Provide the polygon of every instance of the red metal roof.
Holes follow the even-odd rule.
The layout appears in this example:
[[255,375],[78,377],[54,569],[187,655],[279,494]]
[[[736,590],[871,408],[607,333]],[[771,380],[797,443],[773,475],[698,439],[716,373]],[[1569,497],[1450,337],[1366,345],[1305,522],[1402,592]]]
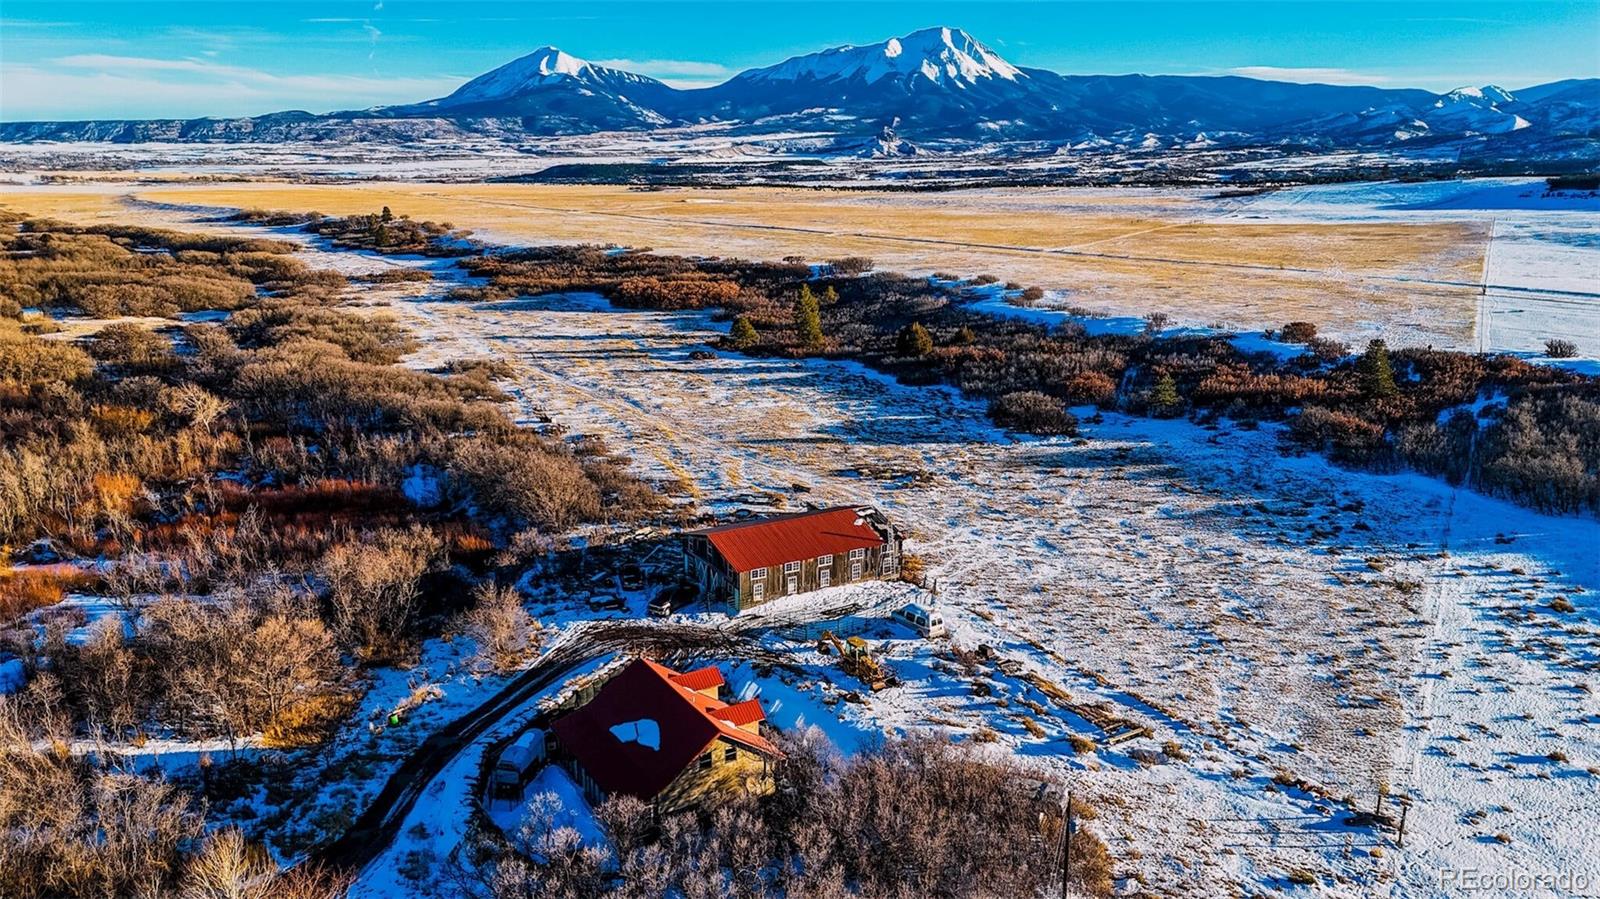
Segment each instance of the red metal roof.
[[884,539],[851,507],[836,507],[725,525],[696,532],[706,537],[734,570],[742,572],[827,555],[880,546]]
[[765,715],[758,699],[751,699],[745,701],[728,705],[721,709],[712,711],[712,715],[737,727],[765,720]]
[[725,681],[719,668],[712,666],[670,676],[673,683],[690,690],[699,691],[724,686]]
[[[597,785],[607,793],[626,793],[647,801],[653,799],[721,736],[772,757],[782,753],[765,738],[743,730],[716,715],[729,706],[676,682],[680,673],[648,660],[638,658],[605,683],[590,701],[551,725],[563,747],[574,756]],[[697,676],[708,668],[688,673]]]

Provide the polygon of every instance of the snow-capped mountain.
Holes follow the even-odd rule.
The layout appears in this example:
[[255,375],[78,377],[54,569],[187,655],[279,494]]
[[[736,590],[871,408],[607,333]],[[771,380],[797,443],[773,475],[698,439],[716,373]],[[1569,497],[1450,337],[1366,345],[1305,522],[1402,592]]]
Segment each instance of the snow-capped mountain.
[[962,29],[936,26],[872,44],[827,49],[740,73],[718,87],[681,91],[648,77],[595,65],[548,46],[470,80],[448,96],[417,103],[317,115],[295,111],[241,119],[220,119],[0,124],[0,140],[195,141],[355,140],[402,141],[477,135],[518,141],[529,136],[709,126],[747,133],[802,132],[846,155],[895,156],[983,146],[994,152],[1082,151],[1086,149],[1173,150],[1209,148],[1412,149],[1481,160],[1564,159],[1600,161],[1600,80],[1572,80],[1512,91],[1493,86],[1463,88],[1444,94],[1415,90],[1279,82],[1233,77],[1067,75],[1015,65]]
[[1529,127],[1530,123],[1512,110],[1518,102],[1510,93],[1495,85],[1480,87],[1465,87],[1454,90],[1440,97],[1420,118],[1431,132],[1486,134],[1503,134]]
[[448,96],[415,104],[383,107],[365,112],[382,117],[435,117],[536,118],[543,133],[571,133],[653,127],[666,124],[671,120],[654,108],[670,104],[674,89],[654,79],[590,63],[548,45],[469,81]]
[[1032,86],[1030,76],[963,31],[944,27],[926,29],[871,45],[839,47],[793,58],[773,66],[748,70],[719,86],[699,92],[702,114],[716,119],[752,121],[775,116],[795,116],[820,109],[837,121],[859,122],[863,131],[874,131],[886,125],[924,135],[938,132],[966,135],[983,122],[1009,121],[1049,113],[1049,102]]
[[755,82],[816,81],[821,82],[855,80],[871,85],[887,78],[901,81],[923,79],[934,84],[963,88],[987,79],[1016,80],[1027,76],[962,30],[940,27],[921,30],[902,37],[864,46],[849,45],[792,58],[776,65],[747,71],[735,79]]

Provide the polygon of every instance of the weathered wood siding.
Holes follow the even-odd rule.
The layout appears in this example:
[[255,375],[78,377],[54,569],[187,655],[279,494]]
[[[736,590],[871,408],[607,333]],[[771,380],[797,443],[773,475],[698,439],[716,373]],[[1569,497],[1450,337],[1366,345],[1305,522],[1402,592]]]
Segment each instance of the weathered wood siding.
[[[865,580],[898,576],[900,556],[899,539],[875,547],[863,549],[859,559],[852,559],[849,553],[799,560],[799,570],[791,572],[781,565],[739,573],[737,577],[737,609],[742,610],[777,598],[820,589],[824,586],[823,571],[827,573],[826,586],[835,586]],[[756,598],[755,584],[759,581],[763,586],[760,598]]]

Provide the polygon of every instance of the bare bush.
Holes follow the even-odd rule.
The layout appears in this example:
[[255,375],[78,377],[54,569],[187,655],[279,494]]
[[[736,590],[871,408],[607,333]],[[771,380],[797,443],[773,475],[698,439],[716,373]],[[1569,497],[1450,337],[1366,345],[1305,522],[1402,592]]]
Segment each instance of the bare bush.
[[472,607],[463,615],[459,628],[463,635],[473,640],[477,646],[471,663],[479,670],[506,673],[520,668],[538,649],[540,635],[538,622],[526,609],[520,592],[513,586],[484,582],[474,590]]
[[420,579],[442,561],[444,546],[438,535],[417,526],[407,530],[387,529],[362,535],[361,541],[340,544],[326,552],[316,569],[326,586],[336,625],[345,638],[370,656],[390,658],[404,647],[420,593]]
[[1030,433],[1045,435],[1071,435],[1076,433],[1078,419],[1066,410],[1062,401],[1038,391],[1021,391],[1006,394],[992,401],[989,408],[989,416],[1000,426]]
[[1550,339],[1545,342],[1546,354],[1551,359],[1563,359],[1576,357],[1578,353],[1578,347],[1573,341],[1562,339]]

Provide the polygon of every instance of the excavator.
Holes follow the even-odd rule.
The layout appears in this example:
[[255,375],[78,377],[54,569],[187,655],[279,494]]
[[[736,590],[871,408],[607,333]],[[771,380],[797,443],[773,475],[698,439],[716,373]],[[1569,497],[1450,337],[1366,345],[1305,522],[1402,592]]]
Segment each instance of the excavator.
[[818,641],[817,652],[826,655],[831,651],[837,653],[841,667],[846,674],[858,678],[874,692],[899,684],[898,679],[885,665],[872,655],[868,642],[857,635],[842,641],[831,631],[824,630]]

